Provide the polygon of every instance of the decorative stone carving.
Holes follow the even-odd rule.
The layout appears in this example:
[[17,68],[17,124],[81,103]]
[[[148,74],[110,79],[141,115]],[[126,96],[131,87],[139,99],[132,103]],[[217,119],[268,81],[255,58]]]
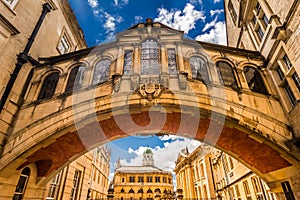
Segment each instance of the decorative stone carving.
[[142,84],[141,83],[140,88],[139,92],[141,96],[147,99],[149,100],[147,101],[152,101],[153,99],[158,98],[161,94],[162,90],[160,86],[160,84],[148,83],[144,84]]
[[187,88],[187,73],[183,72],[180,72],[178,75],[179,84],[179,88],[182,90],[186,90]]
[[131,85],[131,90],[135,91],[135,90],[139,89],[140,85],[140,78],[139,74],[133,74],[131,77],[131,82],[130,87]]
[[115,92],[119,92],[121,81],[121,77],[123,77],[119,74],[115,74],[114,76],[113,74],[113,88]]
[[164,86],[165,88],[169,88],[169,75],[165,73],[163,74],[161,74],[160,77],[160,84]]

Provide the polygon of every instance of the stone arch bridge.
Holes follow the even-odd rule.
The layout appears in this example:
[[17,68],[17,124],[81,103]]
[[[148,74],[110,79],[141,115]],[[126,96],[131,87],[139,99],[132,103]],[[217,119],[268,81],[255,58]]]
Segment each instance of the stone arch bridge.
[[18,174],[25,166],[30,166],[33,171],[36,187],[41,188],[51,176],[66,164],[98,145],[129,135],[144,134],[173,134],[187,137],[208,143],[224,151],[243,163],[266,181],[274,192],[282,192],[280,182],[299,178],[300,158],[299,149],[292,143],[293,133],[264,67],[264,60],[259,53],[184,39],[181,32],[166,27],[158,22],[151,25],[141,24],[118,35],[117,41],[60,56],[40,59],[41,64],[34,69],[30,85],[25,96],[24,102],[15,119],[0,159],[0,181],[4,184],[18,179]]

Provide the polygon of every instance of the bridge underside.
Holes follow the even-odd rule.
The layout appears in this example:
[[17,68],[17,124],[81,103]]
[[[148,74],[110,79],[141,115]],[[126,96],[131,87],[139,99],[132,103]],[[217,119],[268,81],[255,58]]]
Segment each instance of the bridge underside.
[[[118,115],[117,118],[111,117],[105,120],[88,123],[83,126],[77,131],[71,131],[58,137],[49,145],[39,149],[27,157],[25,162],[18,167],[18,169],[33,163],[37,166],[37,177],[46,177],[54,171],[62,166],[74,156],[78,156],[87,150],[98,145],[118,138],[125,137],[129,135],[151,133],[155,134],[155,131],[160,130],[158,134],[174,134],[191,138],[196,140],[203,141],[229,153],[239,160],[240,160],[257,173],[263,175],[292,166],[292,164],[278,152],[278,149],[274,149],[270,145],[258,139],[260,136],[254,137],[242,130],[237,128],[232,121],[226,120],[225,125],[219,124],[217,120],[213,120],[206,118],[179,113],[166,113],[145,111],[139,113],[131,114],[129,119],[128,114]],[[120,120],[122,123],[122,129],[119,124]],[[197,130],[194,129],[197,122]],[[162,120],[165,123],[161,126]]]

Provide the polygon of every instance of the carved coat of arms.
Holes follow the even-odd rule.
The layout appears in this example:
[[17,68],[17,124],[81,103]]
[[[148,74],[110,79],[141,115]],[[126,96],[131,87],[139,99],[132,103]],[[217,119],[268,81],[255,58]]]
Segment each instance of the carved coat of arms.
[[149,100],[150,101],[151,101],[156,98],[158,98],[161,94],[162,91],[161,88],[160,84],[152,83],[145,83],[140,85],[140,89],[139,92],[141,96]]

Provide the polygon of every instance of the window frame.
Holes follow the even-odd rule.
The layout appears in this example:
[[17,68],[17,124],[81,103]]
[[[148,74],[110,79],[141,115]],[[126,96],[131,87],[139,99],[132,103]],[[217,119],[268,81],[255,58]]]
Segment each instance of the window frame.
[[[37,99],[39,101],[46,100],[52,98],[55,94],[58,82],[59,82],[60,74],[58,71],[52,71],[48,73],[47,74],[43,80],[39,93]],[[42,95],[41,95],[44,89],[45,90],[50,88],[51,89],[52,89],[51,95],[46,95],[46,98],[45,96],[44,98],[45,95]],[[45,83],[46,85],[46,81],[50,81],[52,82],[55,80],[47,80],[50,79],[50,75],[51,76],[55,76],[54,75],[58,77],[53,77],[53,78],[51,77],[52,79],[56,78],[55,83],[48,83],[48,85],[51,84],[51,86],[48,86],[49,87],[47,89]],[[42,98],[41,96],[42,96],[43,96]]]
[[[189,60],[190,67],[192,79],[197,80],[199,80],[205,83],[209,83],[210,81],[209,73],[206,60],[201,56],[199,55],[194,55],[190,57]],[[197,64],[199,68],[199,69],[191,63],[193,63],[193,62]],[[193,59],[197,59],[199,61],[190,61]],[[202,69],[204,69],[203,74],[202,71],[201,73]],[[199,76],[200,74],[200,78]],[[198,64],[199,63],[201,64]]]
[[[140,65],[140,74],[143,75],[159,75],[161,71],[160,58],[160,46],[157,40],[153,38],[148,38],[141,42]],[[151,64],[149,64],[152,60],[154,62]],[[147,65],[148,63],[149,65],[148,67]],[[148,55],[149,57],[146,56]]]
[[1,1],[11,9],[14,9],[17,4],[19,1],[20,0],[12,0],[12,3],[9,3],[8,0],[3,0]]
[[[62,31],[56,47],[56,48],[60,55],[61,55],[71,52],[72,49],[74,45],[73,44],[68,33],[67,34],[66,28],[62,28],[64,29]],[[62,44],[64,48],[64,50],[63,52],[60,48],[60,44]],[[66,50],[65,51],[66,47],[65,49],[65,44],[66,44],[70,47]]]
[[74,173],[73,182],[73,184],[71,188],[70,196],[70,200],[77,200],[78,195],[78,191],[80,190],[79,186],[80,188],[82,171],[76,169]]
[[[234,73],[234,69],[232,65],[232,64],[229,63],[225,61],[221,60],[220,60],[216,62],[216,67],[219,75],[219,79],[221,83],[223,83],[224,86],[230,87],[236,89],[238,88],[238,84],[235,72]],[[230,85],[224,83],[224,78],[231,78],[231,82],[232,81]],[[228,71],[224,70],[226,68],[230,68],[230,77]],[[223,63],[226,65],[221,68],[220,64],[221,64]],[[223,70],[219,70],[222,69],[223,67]],[[225,73],[222,73],[223,72]]]
[[[29,167],[27,167],[23,169],[19,177],[18,183],[17,183],[13,198],[13,200],[22,200],[24,196],[27,186],[30,177],[31,171]],[[17,191],[18,189],[18,187],[20,183],[22,187],[23,188],[19,188],[19,189],[23,190],[21,192]],[[22,184],[21,179],[22,181],[21,177],[26,179],[25,180],[25,182],[24,180]]]
[[[103,58],[99,60],[95,64],[93,72],[92,85],[95,86],[105,82],[109,80],[110,76],[110,73],[112,61],[108,58]],[[104,66],[104,70],[100,71],[103,66],[103,65],[99,64],[102,62],[106,62],[107,61],[106,65]],[[103,72],[107,73],[103,76],[99,76],[99,75],[100,73],[98,72]],[[96,74],[96,69],[97,71],[98,74]],[[100,77],[95,77],[96,75]],[[101,80],[102,79],[104,80]],[[96,80],[98,81],[95,81]]]
[[[84,65],[80,64],[78,65],[76,65],[70,70],[65,89],[65,93],[71,93],[71,92],[80,90],[83,86],[84,81],[86,73],[86,67]],[[77,75],[81,72],[80,76]],[[82,69],[83,69],[82,72],[79,71]]]

